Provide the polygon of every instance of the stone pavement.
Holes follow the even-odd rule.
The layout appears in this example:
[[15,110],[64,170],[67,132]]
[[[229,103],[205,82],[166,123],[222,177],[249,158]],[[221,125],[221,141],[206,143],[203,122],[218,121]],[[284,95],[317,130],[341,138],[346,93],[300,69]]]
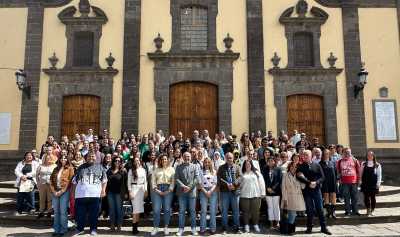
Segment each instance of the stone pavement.
[[[355,236],[400,236],[400,223],[385,223],[381,224],[373,224],[349,225],[339,225],[331,226],[330,229],[334,236],[344,236],[348,237]],[[52,229],[47,229],[20,227],[0,227],[0,236],[5,237],[49,237],[52,233]],[[130,228],[124,227],[120,233],[110,232],[107,228],[103,227],[98,230],[98,236],[112,236],[114,237],[131,236]],[[258,234],[251,233],[247,234],[232,234],[230,233],[226,235],[218,234],[213,236],[219,237],[224,236],[246,236],[250,237],[255,236],[279,236],[279,233],[264,229],[262,233]],[[319,232],[319,228],[315,228],[313,234],[304,234],[305,228],[303,227],[299,227],[295,236],[325,236]],[[143,231],[137,236],[150,236],[152,228],[148,227],[144,227],[139,230]],[[174,236],[178,228],[170,228],[171,235]],[[186,228],[185,236],[190,236],[189,228]],[[82,236],[90,236],[87,231],[87,234]],[[164,236],[160,231],[159,236]],[[70,236],[73,234],[71,233],[65,236]]]

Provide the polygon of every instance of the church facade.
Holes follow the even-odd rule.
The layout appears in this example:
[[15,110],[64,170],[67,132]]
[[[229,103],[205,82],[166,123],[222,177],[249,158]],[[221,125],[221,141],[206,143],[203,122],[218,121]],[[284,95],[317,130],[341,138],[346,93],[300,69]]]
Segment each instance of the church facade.
[[[399,158],[400,148],[398,121],[400,93],[400,0],[127,0],[112,1],[100,0],[1,0],[0,5],[1,68],[22,68],[26,73],[26,89],[18,90],[13,70],[0,69],[0,158],[10,158],[41,145],[50,133],[58,139],[65,134],[71,136],[77,132],[86,132],[89,127],[97,130],[108,129],[113,137],[118,138],[123,130],[136,134],[162,130],[168,133],[182,131],[187,135],[194,129],[208,129],[211,134],[221,130],[238,135],[246,131],[272,131],[275,135],[284,130],[290,133],[295,129],[307,133],[309,137],[317,137],[324,143],[349,145],[357,156],[364,156],[367,148],[374,150],[379,157]],[[361,91],[360,80],[364,71],[368,71],[368,82]]]

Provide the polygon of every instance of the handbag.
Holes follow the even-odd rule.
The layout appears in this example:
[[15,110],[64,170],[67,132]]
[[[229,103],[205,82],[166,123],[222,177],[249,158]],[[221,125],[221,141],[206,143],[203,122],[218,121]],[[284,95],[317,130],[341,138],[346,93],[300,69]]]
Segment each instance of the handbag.
[[28,179],[28,180],[23,181],[21,180],[19,188],[19,192],[32,192],[34,189],[34,183],[33,181]]

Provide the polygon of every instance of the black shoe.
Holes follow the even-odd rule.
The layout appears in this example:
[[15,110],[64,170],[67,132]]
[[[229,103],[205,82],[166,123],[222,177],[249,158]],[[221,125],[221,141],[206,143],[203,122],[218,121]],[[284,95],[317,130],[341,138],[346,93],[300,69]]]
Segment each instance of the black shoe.
[[46,218],[51,218],[51,214],[53,213],[49,212],[48,212],[46,216],[48,217]]
[[61,235],[58,233],[54,233],[56,232],[52,233],[52,237],[57,237]]
[[332,233],[326,228],[325,228],[321,230],[321,232],[327,235],[332,235]]
[[358,212],[354,212],[356,213],[353,213],[353,215],[360,216],[362,215]]
[[[44,213],[42,212],[40,212],[37,217],[37,219],[39,219],[43,217],[44,217]],[[53,234],[54,234],[54,233],[53,232]]]
[[307,234],[311,234],[312,232],[312,228],[308,227],[307,228],[305,232]]
[[345,215],[346,216],[350,216],[351,215],[350,212],[345,212],[344,216]]
[[132,226],[132,234],[137,235],[139,233],[138,228],[138,223],[133,223]]

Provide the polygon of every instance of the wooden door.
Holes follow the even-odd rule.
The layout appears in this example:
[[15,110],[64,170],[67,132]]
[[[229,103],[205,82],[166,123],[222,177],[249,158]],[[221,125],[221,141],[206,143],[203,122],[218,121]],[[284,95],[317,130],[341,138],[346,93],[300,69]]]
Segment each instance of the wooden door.
[[202,130],[207,129],[212,138],[218,130],[218,91],[217,86],[211,84],[198,82],[186,82],[177,84],[171,86],[170,91],[170,113],[169,126],[171,134],[175,134],[179,131],[183,132],[184,137],[191,137],[193,130]]
[[289,133],[295,130],[306,133],[307,138],[310,142],[313,137],[318,137],[321,144],[324,144],[325,140],[324,108],[323,107],[323,97],[315,95],[305,94],[298,95],[292,95],[287,97],[287,116],[288,114],[287,127]]
[[62,129],[62,135],[66,135],[70,138],[73,138],[73,135],[77,133],[84,133],[86,134],[89,128],[93,129],[95,133],[99,133],[100,123],[100,97],[95,96],[83,95],[76,95],[72,96],[65,96],[63,99]]

